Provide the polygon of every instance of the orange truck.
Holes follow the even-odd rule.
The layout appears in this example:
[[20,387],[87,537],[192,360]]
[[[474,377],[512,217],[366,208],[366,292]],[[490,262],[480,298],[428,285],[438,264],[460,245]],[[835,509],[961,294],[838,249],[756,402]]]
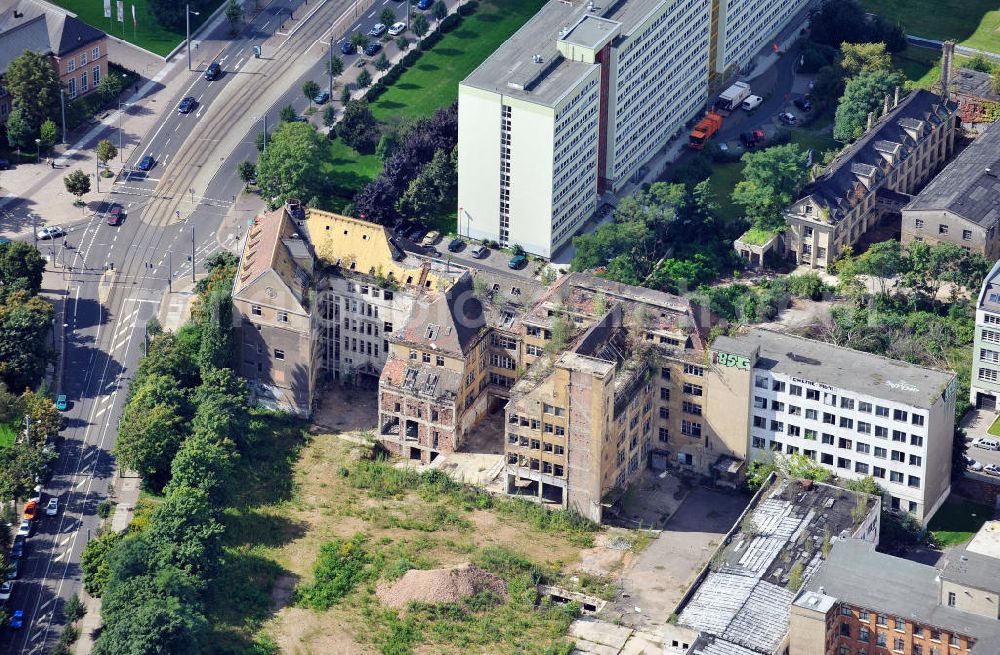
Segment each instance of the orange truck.
[[688,146],[693,149],[700,150],[704,148],[705,142],[721,129],[723,122],[723,116],[713,111],[709,111],[695,126],[690,133]]

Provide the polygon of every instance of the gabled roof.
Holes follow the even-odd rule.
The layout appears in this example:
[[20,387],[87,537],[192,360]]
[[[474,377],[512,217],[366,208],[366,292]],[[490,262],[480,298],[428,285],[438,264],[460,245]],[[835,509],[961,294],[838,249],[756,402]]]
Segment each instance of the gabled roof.
[[996,102],[1000,102],[1000,93],[994,92],[992,84],[992,77],[990,73],[964,68],[959,68],[951,80],[952,91],[957,94],[990,100]]
[[47,54],[51,51],[48,46],[48,34],[44,17],[40,16],[8,30],[0,33],[0,74],[4,74],[11,62],[26,51],[32,51]]
[[483,304],[475,295],[472,276],[465,272],[448,291],[435,293],[429,304],[417,303],[403,328],[396,338],[399,342],[426,347],[436,351],[457,356],[465,355],[475,342],[477,337],[486,326],[485,314]]
[[[829,210],[831,221],[836,222],[854,206],[852,199],[857,197],[864,187],[863,193],[869,192],[893,169],[882,153],[895,156],[897,162],[904,160],[918,144],[907,131],[924,129],[925,136],[955,112],[957,104],[923,89],[918,89],[909,93],[865,134],[842,151],[836,160],[830,164],[820,177],[806,187],[795,205],[807,199]],[[868,181],[863,181],[859,176],[865,177]]]
[[60,57],[106,37],[105,33],[76,18],[73,14],[51,4],[34,0],[20,0],[0,15],[0,44],[7,39],[9,32],[15,41],[23,38],[17,33],[27,25],[42,21],[45,26],[45,34],[42,38],[34,31],[36,39],[31,46],[16,51],[11,47],[0,45],[0,67],[5,70],[10,61],[26,49],[49,53]]
[[256,217],[248,232],[234,282],[233,296],[238,297],[243,291],[248,289],[261,277],[272,272],[281,279],[298,301],[304,306],[306,302],[305,292],[309,285],[309,274],[296,261],[296,254],[299,239],[294,226],[286,211],[282,208]]
[[1000,220],[1000,127],[994,122],[940,172],[933,179],[903,211],[948,211],[972,223],[988,228]]

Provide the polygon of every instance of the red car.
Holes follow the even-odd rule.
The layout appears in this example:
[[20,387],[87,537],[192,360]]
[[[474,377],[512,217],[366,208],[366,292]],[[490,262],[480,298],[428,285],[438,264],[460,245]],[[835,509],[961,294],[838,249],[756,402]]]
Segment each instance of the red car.
[[36,518],[38,507],[37,503],[34,501],[29,501],[25,506],[23,512],[23,519],[29,520],[33,520]]
[[107,225],[114,226],[120,225],[124,218],[125,214],[123,208],[119,205],[115,204],[110,209],[107,215]]

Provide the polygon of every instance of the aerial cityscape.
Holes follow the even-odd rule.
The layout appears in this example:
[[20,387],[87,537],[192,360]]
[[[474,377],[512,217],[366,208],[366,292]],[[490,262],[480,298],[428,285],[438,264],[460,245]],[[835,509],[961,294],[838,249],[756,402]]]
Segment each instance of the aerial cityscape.
[[0,653],[31,655],[1000,655],[1000,5],[980,0],[0,0]]

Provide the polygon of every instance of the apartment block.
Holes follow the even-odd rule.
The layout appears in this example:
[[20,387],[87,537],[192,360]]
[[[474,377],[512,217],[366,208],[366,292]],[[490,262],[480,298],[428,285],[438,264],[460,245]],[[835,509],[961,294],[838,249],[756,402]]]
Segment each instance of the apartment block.
[[779,34],[799,12],[809,4],[809,0],[790,0],[785,2],[778,0],[713,0],[713,25],[719,25],[714,35],[713,50],[715,54],[713,61],[715,73],[727,76],[746,69],[760,49]]
[[985,555],[968,549],[951,551],[941,569],[877,552],[871,543],[848,539],[835,542],[825,562],[793,602],[790,624],[788,655],[873,655],[890,652],[912,655],[994,655],[1000,651],[1000,624],[997,607],[1000,600],[1000,563],[995,554]]
[[569,0],[547,2],[542,9],[459,85],[458,232],[474,239],[494,239],[505,245],[519,244],[530,252],[547,257],[567,243],[598,207],[599,197],[607,190],[618,190],[707,103],[711,0],[622,0],[606,3]]
[[1000,259],[1000,150],[1000,126],[995,123],[988,126],[911,200],[902,210],[902,223],[901,240],[904,244],[916,241],[931,244],[946,242],[955,244],[992,260]]
[[970,400],[977,408],[996,411],[997,407],[997,399],[1000,395],[1000,261],[998,261],[985,279],[977,300],[970,391]]
[[[735,388],[741,375],[744,392],[752,397],[747,428],[749,459],[764,460],[780,456],[805,455],[843,479],[862,479],[870,475],[885,490],[888,507],[909,512],[922,522],[928,522],[950,493],[950,477],[957,381],[955,375],[799,337],[756,328],[736,338],[718,337],[711,346],[714,366],[732,370],[729,374]],[[713,397],[723,407],[734,408],[737,404]]]
[[898,89],[894,100],[886,97],[881,118],[870,120],[867,132],[842,152],[784,213],[787,228],[784,238],[786,256],[800,264],[807,264],[813,268],[825,268],[839,256],[845,247],[854,245],[867,232],[885,220],[898,220],[903,208],[911,199],[953,155],[959,122],[956,103],[919,88],[900,99]]
[[0,121],[4,121],[12,108],[10,97],[3,87],[2,76],[9,64],[26,50],[48,55],[70,100],[94,91],[108,73],[107,34],[77,19],[74,14],[52,4],[38,0],[20,0],[9,5],[0,15]]

